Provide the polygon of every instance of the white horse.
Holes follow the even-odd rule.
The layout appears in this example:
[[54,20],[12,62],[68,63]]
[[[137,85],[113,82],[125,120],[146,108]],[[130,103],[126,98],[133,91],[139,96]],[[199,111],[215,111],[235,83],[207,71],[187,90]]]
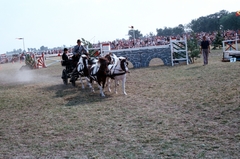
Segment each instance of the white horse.
[[108,65],[108,68],[110,72],[110,79],[108,76],[107,83],[107,84],[109,92],[111,92],[111,78],[115,80],[115,92],[117,95],[117,86],[120,80],[122,81],[122,90],[124,95],[128,95],[127,94],[125,90],[125,85],[127,72],[128,74],[129,72],[127,58],[120,56],[122,57],[118,57],[114,54],[111,54],[111,58],[112,63]]

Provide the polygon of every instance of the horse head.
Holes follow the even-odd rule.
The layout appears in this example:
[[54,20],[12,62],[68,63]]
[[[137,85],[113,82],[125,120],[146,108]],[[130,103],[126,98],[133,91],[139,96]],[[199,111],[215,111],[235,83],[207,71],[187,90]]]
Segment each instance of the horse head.
[[107,60],[108,58],[108,60],[110,63],[111,64],[115,63],[114,62],[114,58],[112,53],[111,52],[107,54],[104,56]]
[[123,56],[119,57],[120,65],[121,69],[125,72],[129,72],[127,58],[125,57],[121,57]]
[[108,59],[104,57],[100,57],[98,60],[98,64],[100,65],[99,70],[100,71],[105,74],[108,74],[109,72],[108,66],[110,63]]

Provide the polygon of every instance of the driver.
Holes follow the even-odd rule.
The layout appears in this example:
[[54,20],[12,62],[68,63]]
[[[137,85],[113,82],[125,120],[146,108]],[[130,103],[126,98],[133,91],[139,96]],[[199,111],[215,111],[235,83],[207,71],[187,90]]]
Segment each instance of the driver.
[[74,67],[75,67],[72,73],[72,77],[77,71],[77,64],[81,55],[84,54],[86,54],[88,57],[88,53],[85,47],[81,45],[81,40],[79,39],[77,40],[77,44],[78,45],[74,46],[72,53],[73,51],[73,55],[72,58]]
[[78,62],[80,57],[83,53],[86,54],[87,54],[87,51],[85,47],[81,45],[81,40],[79,39],[77,40],[77,44],[78,45],[74,46],[72,53],[73,51],[73,58],[72,56],[74,63],[75,61],[77,65],[77,61]]

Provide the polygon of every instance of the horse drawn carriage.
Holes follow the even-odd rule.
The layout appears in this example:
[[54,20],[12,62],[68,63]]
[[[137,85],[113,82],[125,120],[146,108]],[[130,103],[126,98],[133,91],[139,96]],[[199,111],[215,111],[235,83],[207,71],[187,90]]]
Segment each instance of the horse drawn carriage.
[[126,72],[127,74],[128,72],[128,65],[127,58],[123,57],[117,57],[115,54],[109,53],[104,56],[98,55],[100,56],[89,56],[85,54],[82,54],[79,58],[77,64],[73,64],[75,60],[68,60],[68,62],[62,61],[61,63],[65,68],[62,72],[62,76],[63,82],[64,84],[68,84],[68,78],[70,78],[70,81],[74,87],[76,84],[77,79],[79,78],[82,85],[82,89],[84,86],[82,79],[86,79],[87,83],[92,90],[92,92],[94,92],[94,88],[92,86],[92,82],[94,81],[98,84],[100,91],[100,95],[104,97],[103,88],[104,90],[105,83],[107,83],[108,89],[110,91],[111,91],[110,86],[110,79],[115,79],[115,92],[117,93],[116,87],[117,83],[117,81],[122,80],[122,88],[123,94],[128,95],[125,91]]
[[[76,60],[74,60],[71,58],[67,61],[62,60],[61,63],[62,66],[65,67],[62,72],[62,79],[64,84],[67,85],[69,80],[69,79],[73,86],[77,85],[76,84],[77,79],[81,76],[84,76],[84,73],[82,69],[80,72],[79,67],[81,66],[82,68],[81,64],[85,62],[83,59],[87,59],[87,63],[88,65],[92,65],[92,64],[96,63],[97,58],[95,57],[87,57],[86,55],[82,55],[79,59],[78,57],[79,60],[77,60],[78,62],[76,63]],[[83,58],[84,57],[86,58]]]

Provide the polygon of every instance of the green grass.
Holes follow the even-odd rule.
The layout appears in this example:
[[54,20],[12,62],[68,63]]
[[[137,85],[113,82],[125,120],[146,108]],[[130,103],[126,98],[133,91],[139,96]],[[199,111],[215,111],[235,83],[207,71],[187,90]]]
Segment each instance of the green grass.
[[210,54],[209,65],[202,67],[202,57],[193,64],[188,65],[168,66],[158,65],[159,60],[153,59],[150,67],[130,70],[127,78],[126,87],[127,96],[122,95],[120,85],[118,89],[119,95],[105,91],[106,97],[102,98],[96,85],[96,93],[91,93],[89,87],[82,90],[79,81],[75,88],[70,85],[64,86],[60,77],[63,67],[58,63],[47,68],[20,72],[21,63],[0,65],[0,153],[0,158],[128,158],[238,158],[240,150],[240,96],[239,71],[240,63],[221,62],[222,54],[218,49]]

